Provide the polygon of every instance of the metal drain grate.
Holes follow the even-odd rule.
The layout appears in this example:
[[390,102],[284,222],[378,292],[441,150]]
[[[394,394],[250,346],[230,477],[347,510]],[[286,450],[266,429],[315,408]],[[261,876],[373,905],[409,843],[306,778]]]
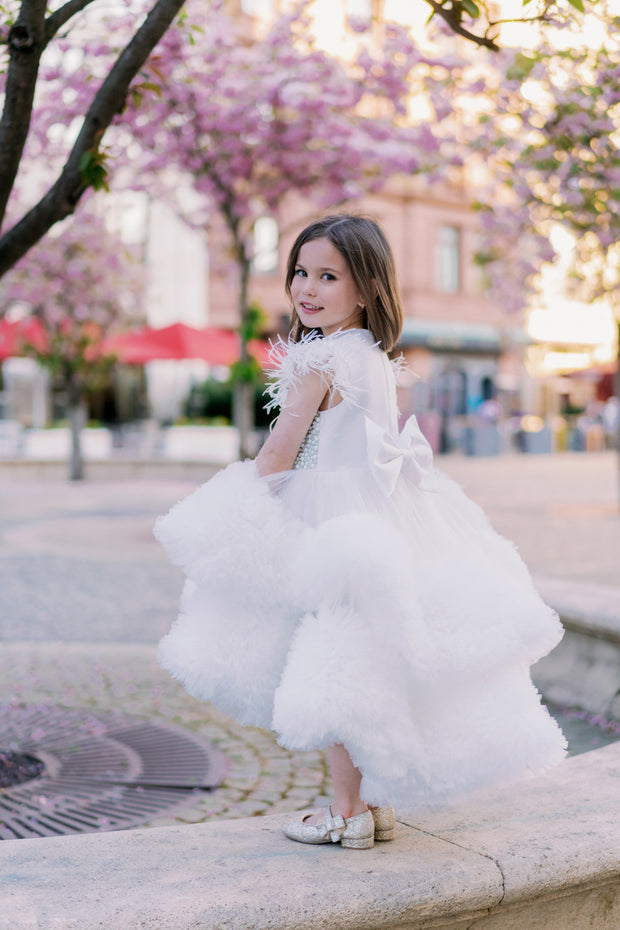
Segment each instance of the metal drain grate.
[[188,803],[196,791],[213,789],[221,782],[226,769],[226,760],[208,741],[171,724],[143,720],[115,713],[106,714],[44,705],[0,705],[0,749],[28,754],[42,761],[46,767],[42,775],[30,781],[0,791],[0,839],[29,838],[121,829],[138,825]]

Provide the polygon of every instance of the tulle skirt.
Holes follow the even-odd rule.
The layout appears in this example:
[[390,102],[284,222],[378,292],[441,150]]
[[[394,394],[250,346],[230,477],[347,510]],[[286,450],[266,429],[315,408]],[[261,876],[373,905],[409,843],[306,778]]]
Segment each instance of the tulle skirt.
[[566,742],[530,680],[529,667],[558,643],[563,632],[556,614],[541,601],[514,546],[493,531],[482,511],[448,478],[437,471],[431,490],[423,490],[402,474],[391,497],[385,497],[366,469],[302,469],[260,479],[253,461],[231,465],[157,521],[155,534],[186,575],[179,617],[159,647],[160,662],[194,695],[212,702],[244,724],[272,729],[283,747],[307,751],[343,742],[362,774],[362,796],[367,802],[408,808],[437,805],[489,784],[508,783],[529,774],[537,774],[563,759]]

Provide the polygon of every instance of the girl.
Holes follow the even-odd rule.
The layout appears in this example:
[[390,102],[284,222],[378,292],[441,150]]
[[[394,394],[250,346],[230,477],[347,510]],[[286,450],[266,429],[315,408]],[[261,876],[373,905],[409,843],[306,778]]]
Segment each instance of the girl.
[[394,804],[409,808],[440,803],[477,788],[541,772],[564,757],[565,741],[530,680],[529,666],[557,644],[563,632],[555,614],[541,602],[514,547],[492,530],[480,509],[448,478],[433,469],[431,450],[412,416],[399,434],[394,371],[388,356],[401,332],[402,312],[391,251],[382,231],[371,219],[342,215],[325,218],[305,228],[294,243],[288,262],[286,290],[292,306],[292,337],[276,346],[269,406],[281,413],[256,460],[232,464],[157,522],[156,535],[187,576],[179,619],[160,645],[160,661],[194,695],[210,700],[243,723],[273,729],[281,745],[298,751],[327,747],[335,794],[330,808],[285,825],[284,832],[293,840],[365,848],[394,835]]

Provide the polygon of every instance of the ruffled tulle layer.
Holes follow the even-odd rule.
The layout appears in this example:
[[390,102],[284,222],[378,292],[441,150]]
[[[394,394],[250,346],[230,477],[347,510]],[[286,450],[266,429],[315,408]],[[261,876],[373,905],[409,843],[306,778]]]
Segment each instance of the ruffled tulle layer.
[[155,534],[187,576],[178,620],[160,645],[160,662],[194,695],[211,701],[243,723],[273,729],[284,747],[301,750],[321,748],[335,742],[344,743],[363,774],[362,796],[372,804],[431,805],[490,783],[507,782],[553,765],[564,756],[564,737],[541,703],[529,677],[529,666],[553,648],[563,633],[555,613],[542,603],[515,548],[491,529],[482,511],[448,478],[435,472],[432,490],[423,490],[401,474],[393,494],[387,499],[366,470],[299,470],[261,480],[252,461],[230,466],[158,521]]

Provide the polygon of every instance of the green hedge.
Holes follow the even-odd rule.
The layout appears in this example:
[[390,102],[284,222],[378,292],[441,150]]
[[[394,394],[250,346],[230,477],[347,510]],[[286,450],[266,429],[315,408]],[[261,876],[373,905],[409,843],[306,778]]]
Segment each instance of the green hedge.
[[[232,423],[233,397],[233,388],[230,383],[211,379],[192,387],[185,404],[185,415],[190,419],[205,419],[220,418]],[[263,385],[258,385],[255,389],[254,407],[255,423],[258,428],[267,428],[274,418],[274,414],[268,415],[264,409],[265,398]]]

